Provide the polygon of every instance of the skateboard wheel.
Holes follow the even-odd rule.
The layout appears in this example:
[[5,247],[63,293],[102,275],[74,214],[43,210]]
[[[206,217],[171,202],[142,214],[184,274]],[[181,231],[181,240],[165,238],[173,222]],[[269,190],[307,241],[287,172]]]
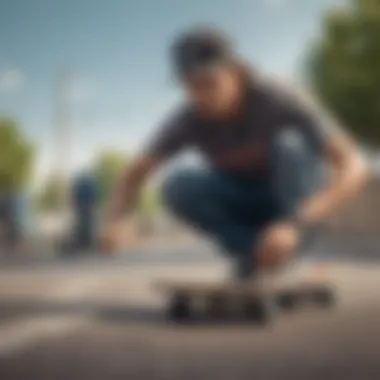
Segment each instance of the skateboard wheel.
[[172,297],[169,305],[168,312],[168,316],[171,321],[181,323],[188,321],[191,317],[191,309],[190,300],[188,296],[181,294],[177,294]]
[[227,310],[227,303],[225,298],[220,296],[212,296],[214,297],[209,297],[207,301],[207,313],[211,318],[216,319],[220,319],[226,316]]
[[278,296],[276,300],[278,306],[283,310],[293,310],[296,306],[298,302],[298,300],[296,295],[288,294],[282,294]]
[[277,312],[277,308],[275,300],[271,298],[259,298],[255,299],[251,299],[246,301],[244,307],[244,311],[245,317],[249,320],[253,321],[256,323],[265,325],[270,323],[275,319]]
[[330,307],[334,305],[335,303],[335,295],[333,290],[328,288],[324,289],[320,289],[315,292],[313,297],[315,301],[319,306],[326,307]]

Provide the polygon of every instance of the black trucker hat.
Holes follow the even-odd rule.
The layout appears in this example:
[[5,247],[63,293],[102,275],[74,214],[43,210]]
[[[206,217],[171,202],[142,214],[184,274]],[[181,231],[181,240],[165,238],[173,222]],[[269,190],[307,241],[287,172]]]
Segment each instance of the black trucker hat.
[[218,66],[224,65],[234,60],[235,54],[230,39],[220,30],[208,28],[193,29],[183,34],[173,43],[171,51],[172,57],[172,61],[176,74],[180,77],[196,74],[208,73]]

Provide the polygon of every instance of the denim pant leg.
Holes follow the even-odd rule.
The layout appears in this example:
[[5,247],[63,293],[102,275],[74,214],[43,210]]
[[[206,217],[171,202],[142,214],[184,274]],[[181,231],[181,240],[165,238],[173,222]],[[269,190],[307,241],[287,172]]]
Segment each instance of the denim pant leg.
[[[257,188],[257,183],[242,185],[237,186],[232,180],[206,170],[186,170],[175,173],[166,182],[163,189],[163,199],[165,204],[174,214],[187,222],[192,226],[204,232],[213,238],[228,252],[233,255],[236,265],[236,275],[240,278],[246,278],[252,275],[255,269],[254,264],[255,260],[253,256],[255,242],[269,221],[294,214],[304,198],[317,190],[323,183],[324,176],[321,155],[316,152],[304,136],[295,128],[285,128],[274,137],[271,148],[269,182],[267,190],[273,201],[274,207],[269,207],[260,201],[261,197],[260,193],[266,187]],[[245,208],[254,216],[252,224],[247,223],[247,219],[240,210]]]
[[76,232],[75,230],[76,238],[76,243],[79,248],[87,249],[91,247],[93,243],[95,230],[95,219],[94,210],[90,207],[82,207],[76,211]]
[[[289,126],[281,130],[274,138],[272,146],[271,161],[271,186],[273,194],[278,210],[278,217],[280,218],[295,215],[299,210],[300,205],[305,198],[310,196],[323,186],[325,182],[325,167],[322,153],[315,148],[312,143],[301,131]],[[312,228],[306,232],[301,246],[304,247],[311,236],[316,232],[316,228]]]
[[[274,136],[272,143],[270,155],[269,190],[273,198],[274,210],[271,214],[273,220],[285,218],[296,214],[303,200],[317,191],[325,183],[325,174],[322,154],[318,151],[301,131],[295,127],[290,126],[284,128]],[[251,256],[255,253],[255,249],[253,245],[248,255],[241,255],[237,257],[237,272],[239,276],[243,278],[253,274],[255,268],[254,266],[255,258]],[[297,250],[298,252],[307,249],[311,244],[318,231],[317,227],[311,227],[303,233],[301,243]],[[266,225],[267,221],[263,220],[263,224],[253,226],[252,231],[252,237],[258,237]],[[253,244],[258,240],[252,239]]]
[[222,246],[227,253],[233,254],[247,251],[247,247],[252,248],[252,227],[247,224],[241,223],[236,212],[233,212],[241,206],[241,200],[239,189],[235,187],[233,183],[217,173],[212,171],[199,169],[184,169],[172,174],[165,182],[162,193],[164,203],[173,214],[186,222],[194,228],[206,234]]

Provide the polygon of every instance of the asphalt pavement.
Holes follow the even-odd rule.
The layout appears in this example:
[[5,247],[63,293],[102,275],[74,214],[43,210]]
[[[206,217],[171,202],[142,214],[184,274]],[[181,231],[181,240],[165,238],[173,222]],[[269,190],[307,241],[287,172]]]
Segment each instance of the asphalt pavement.
[[154,286],[159,279],[219,280],[228,277],[228,263],[217,258],[212,251],[207,251],[198,247],[153,248],[122,254],[114,259],[89,256],[79,259],[27,261],[4,265],[0,271],[0,380],[69,379],[95,380],[100,379],[269,379],[346,379],[370,380],[380,379],[380,303],[380,267],[376,260],[355,260],[343,259],[328,263],[331,277],[339,295],[339,302],[333,310],[304,310],[284,315],[271,327],[263,328],[235,323],[200,325],[182,327],[169,324],[164,315],[165,298]]

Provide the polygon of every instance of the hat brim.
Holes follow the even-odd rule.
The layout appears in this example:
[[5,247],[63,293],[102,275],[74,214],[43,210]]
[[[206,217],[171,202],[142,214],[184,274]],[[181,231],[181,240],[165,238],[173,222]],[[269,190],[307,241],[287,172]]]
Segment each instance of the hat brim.
[[231,63],[231,60],[223,59],[224,60],[219,60],[207,63],[199,64],[195,65],[192,67],[190,66],[177,71],[178,76],[179,78],[198,77],[209,77],[214,75],[222,68],[228,67]]

